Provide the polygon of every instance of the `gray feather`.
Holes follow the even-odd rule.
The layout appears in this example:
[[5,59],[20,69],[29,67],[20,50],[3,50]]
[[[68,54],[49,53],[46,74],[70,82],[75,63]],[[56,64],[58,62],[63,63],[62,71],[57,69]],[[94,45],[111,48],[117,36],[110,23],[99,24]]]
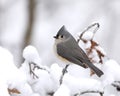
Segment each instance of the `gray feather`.
[[78,54],[81,52],[78,53],[75,49],[74,51],[74,47],[70,46],[72,47],[66,46],[66,44],[64,43],[59,43],[61,44],[57,44],[57,51],[58,55],[66,59],[71,62],[79,65],[85,68],[86,68],[85,64],[84,63],[85,60],[84,59],[82,55],[83,54]]

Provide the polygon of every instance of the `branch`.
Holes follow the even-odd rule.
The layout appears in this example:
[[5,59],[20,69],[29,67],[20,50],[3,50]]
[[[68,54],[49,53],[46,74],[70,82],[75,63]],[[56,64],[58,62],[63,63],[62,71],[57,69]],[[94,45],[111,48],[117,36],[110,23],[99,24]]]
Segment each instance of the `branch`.
[[35,68],[32,69],[31,65],[33,64],[31,63],[29,63],[30,75],[33,75],[33,79],[38,78],[36,79],[40,78],[34,73],[34,70]]
[[95,91],[91,90],[92,91],[84,91],[78,94],[73,95],[76,96],[78,96],[89,93],[97,93],[101,95],[99,96],[103,96],[104,92],[99,91]]
[[[90,48],[85,49],[87,50],[87,55],[89,57],[89,55],[93,53],[93,50],[95,50],[96,51],[97,55],[99,57],[99,63],[103,64],[103,60],[102,60],[102,57],[104,57],[105,56],[105,54],[101,52],[101,50],[97,49],[96,47],[99,47],[100,45],[96,42],[92,40],[90,40],[91,45]],[[94,61],[94,60],[92,60],[93,58],[90,58],[91,61],[93,64],[94,62],[97,63],[97,62]],[[92,61],[94,61],[93,63]]]
[[60,85],[61,85],[63,81],[63,76],[64,78],[65,73],[67,73],[67,69],[69,65],[70,64],[66,65],[64,69],[62,70],[62,74],[60,80],[59,79]]
[[[36,2],[35,4],[36,0],[28,0],[28,22],[26,31],[23,38],[23,43],[21,48],[24,49],[26,46],[31,44],[32,34],[33,32],[34,20],[35,22],[34,18],[35,20],[35,16],[34,12],[35,14]],[[21,60],[22,61],[23,61],[22,57]]]
[[[39,78],[34,72],[36,68],[41,70],[48,71],[46,72],[50,73],[49,70],[46,69],[46,68],[38,66],[36,63],[32,62],[29,63],[30,74],[34,75],[33,76],[33,79],[37,78],[38,79]],[[32,67],[33,64],[33,69]]]
[[114,81],[114,83],[112,83],[112,86],[116,87],[117,91],[120,91],[120,81]]
[[104,92],[98,91],[83,91],[85,92],[81,92],[80,95],[82,95],[88,93],[97,93],[101,95],[99,96],[103,96]]
[[49,70],[46,69],[46,68],[38,66],[36,63],[32,62],[30,63],[34,65],[33,71],[34,69],[35,71],[35,68],[47,71],[49,73],[50,73]]
[[91,25],[87,27],[88,28],[84,30],[79,37],[79,39],[77,39],[78,44],[80,40],[81,40],[85,41],[82,39],[82,37],[84,34],[86,32],[93,27],[96,26],[96,27],[93,31],[94,34],[93,35],[91,39],[92,40],[95,34],[99,28],[100,27],[99,23],[95,23]]
[[35,16],[35,14],[34,14],[36,6],[35,3],[36,0],[29,0],[28,3],[29,4],[28,9],[28,17],[29,15],[28,19],[29,18],[26,32],[24,37],[24,41],[23,48],[31,43],[32,34],[33,30],[32,31],[33,28]]

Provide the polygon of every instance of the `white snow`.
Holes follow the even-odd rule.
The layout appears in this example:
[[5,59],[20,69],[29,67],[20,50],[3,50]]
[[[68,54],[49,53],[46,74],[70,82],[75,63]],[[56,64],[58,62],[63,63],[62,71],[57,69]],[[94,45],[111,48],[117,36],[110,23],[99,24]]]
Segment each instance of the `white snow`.
[[[71,96],[75,94],[79,94],[86,91],[98,91],[103,92],[103,88],[107,88],[106,86],[110,85],[115,81],[120,81],[120,76],[119,78],[120,72],[120,65],[115,61],[111,59],[110,59],[103,64],[101,68],[104,73],[104,74],[101,79],[91,78],[90,79],[89,69],[85,69],[80,67],[81,66],[73,65],[75,64],[69,66],[67,70],[68,72],[63,77],[63,81],[61,86],[59,81],[62,75],[62,70],[64,69],[57,64],[56,63],[52,64],[50,68],[47,67],[42,64],[41,65],[41,60],[38,53],[36,48],[32,46],[28,46],[24,49],[23,54],[23,56],[25,59],[24,63],[22,65],[19,69],[14,65],[14,62],[12,54],[7,50],[1,47],[0,48],[0,63],[1,67],[0,72],[0,78],[1,82],[0,83],[0,88],[3,90],[0,90],[0,95],[3,96],[10,96],[7,90],[7,88],[13,89],[14,88],[18,89],[20,92],[21,96],[26,96],[26,94],[30,96],[47,96],[48,94],[53,92],[54,94],[54,96]],[[30,70],[29,63],[32,62],[36,62],[34,63],[42,69],[36,68],[33,71],[36,76],[38,76],[38,78],[33,78],[33,74],[30,74]],[[107,91],[105,91],[107,95],[109,94],[107,89]],[[29,83],[29,84],[27,83],[28,81]],[[92,56],[95,57],[97,56]],[[4,72],[4,76],[3,74]]]
[[[25,75],[20,72],[20,70],[18,70],[18,69],[15,65],[14,63],[12,54],[7,50],[1,47],[0,48],[0,87],[4,87],[2,88],[1,89],[2,93],[1,91],[0,94],[1,94],[0,96],[10,96],[6,94],[9,92],[7,92],[7,88],[12,88],[10,89],[14,88],[18,88],[18,86],[23,85],[25,84],[26,80],[26,79]],[[3,92],[2,90],[3,88],[4,90]],[[4,93],[5,92],[7,93]],[[7,95],[4,95],[5,94]]]
[[55,93],[53,96],[72,96],[70,94],[70,90],[69,89],[66,85],[62,84],[59,88]]
[[45,70],[39,69],[41,70],[36,70],[35,73],[39,78],[34,80],[36,81],[32,84],[31,85],[34,91],[38,93],[42,96],[46,96],[48,94],[46,93],[54,92],[57,88],[57,84],[55,84],[54,80],[51,75],[50,73],[49,73]]
[[[25,74],[27,78],[27,80],[32,88],[34,92],[36,92],[40,94],[40,96],[45,96],[48,94],[46,93],[54,92],[57,88],[57,84],[54,84],[56,81],[54,77],[52,77],[52,72],[51,74],[52,70],[52,66],[50,70],[47,66],[43,66],[43,64],[41,64],[40,60],[41,62],[41,60],[35,47],[31,46],[27,46],[24,50],[23,52],[23,56],[25,59],[25,60],[20,69]],[[40,69],[38,68],[35,68],[33,71],[34,65],[32,67],[32,71],[35,73],[33,74],[30,74],[30,70],[29,63],[31,63],[31,62],[35,63],[38,67],[40,67]],[[33,77],[34,74],[36,75],[37,76]],[[50,71],[51,69],[51,73]]]
[[62,74],[62,69],[63,68],[59,67],[59,65],[55,63],[53,64],[52,64],[50,69],[52,70],[50,72],[52,73],[50,73],[53,78],[54,78],[56,86],[57,85],[59,85],[59,81]]
[[[0,96],[10,96],[7,89],[8,87],[8,86],[5,82],[4,84],[2,80],[1,79],[0,86]],[[1,76],[1,75],[0,74],[0,76]]]
[[87,90],[88,91],[95,90],[93,91],[98,91],[98,90],[102,92],[103,91],[102,86],[100,81],[90,78],[76,78],[68,74],[65,74],[63,81],[63,85],[64,84],[69,88],[72,95],[75,94],[83,92]]
[[[100,78],[99,79],[96,75],[90,76],[90,70],[89,68],[85,69],[77,65],[73,64],[69,65],[68,69],[67,67],[67,72],[63,77],[61,86],[60,84],[60,80],[63,74],[62,73],[64,67],[56,63],[51,64],[51,66],[49,67],[45,66],[46,64],[41,63],[41,59],[37,50],[34,46],[28,45],[23,51],[23,56],[25,60],[21,66],[22,67],[18,68],[15,66],[13,57],[11,53],[7,50],[1,47],[0,48],[0,90],[0,96],[10,96],[7,89],[12,89],[16,88],[20,92],[20,96],[49,96],[49,93],[54,93],[53,96],[72,96],[76,94],[80,94],[83,92],[90,91],[105,92],[104,96],[118,96],[115,94],[119,94],[120,93],[111,85],[116,81],[120,81],[120,66],[115,60],[111,59],[106,59],[108,60],[103,63],[105,64],[96,64],[98,68],[100,68],[104,73],[104,75]],[[99,58],[98,58],[95,50],[93,50],[91,55],[89,55],[93,58],[96,58],[93,60],[99,60]],[[105,54],[105,53],[102,48],[98,46],[98,49],[96,50],[99,50]],[[32,64],[31,66],[31,70],[30,67],[30,63]],[[87,93],[88,95],[92,93]],[[32,71],[33,73],[30,72],[30,70]],[[115,89],[113,90],[112,90],[113,88]]]
[[70,75],[74,76],[75,77],[87,78],[85,77],[89,78],[90,76],[90,69],[89,68],[85,69],[80,66],[74,64],[70,64],[72,65],[69,65],[68,69],[67,69]]
[[41,60],[38,53],[37,49],[33,46],[30,45],[26,47],[25,48],[23,51],[23,56],[25,60],[25,61],[32,62],[33,62],[39,65],[40,63],[41,65]]
[[26,79],[22,73],[20,73],[20,72],[17,68],[14,63],[12,54],[7,50],[1,47],[0,48],[0,54],[1,52],[0,57],[0,67],[1,65],[0,70],[0,76],[2,76],[0,79],[1,80],[5,80],[5,81],[9,79],[15,79],[17,77],[19,82],[19,80],[25,81],[24,80]]
[[82,37],[83,40],[89,40],[87,41],[91,40],[94,34],[93,32],[89,31],[88,31],[84,33]]
[[95,48],[105,55],[107,55],[105,51],[102,47],[98,46],[95,47]]
[[111,59],[109,59],[109,60],[104,63],[106,64],[103,64],[102,69],[104,73],[103,80],[103,85],[106,86],[111,84],[115,81],[120,81],[120,66],[115,60]]
[[[24,49],[23,53],[23,57],[24,55],[25,60],[20,69],[26,74],[27,80],[35,93],[37,93],[41,96],[45,96],[49,95],[47,93],[55,92],[54,96],[69,96],[87,91],[98,91],[103,92],[103,88],[109,84],[113,83],[116,80],[120,80],[120,78],[117,78],[118,72],[119,74],[119,68],[120,70],[118,63],[117,63],[113,60],[107,60],[105,64],[98,66],[97,67],[101,68],[104,73],[104,75],[99,79],[94,76],[90,77],[90,70],[88,69],[81,68],[80,66],[74,65],[75,64],[69,66],[67,70],[68,72],[63,77],[63,81],[61,86],[59,81],[62,75],[62,72],[63,68],[59,66],[59,65],[55,63],[51,65],[50,69],[39,62],[39,64],[36,64],[41,67],[39,68],[43,68],[43,69],[35,69],[34,72],[38,78],[33,78],[33,77],[30,73],[29,66],[29,62],[32,62],[37,61],[36,59],[40,60],[40,58],[36,49],[32,46],[28,46]],[[97,55],[93,55],[95,52],[92,53],[93,57],[93,58],[98,56]],[[116,71],[112,71],[111,71],[112,69]],[[116,66],[118,69],[116,70]],[[100,50],[102,50],[101,48]],[[113,66],[115,67],[112,67]]]
[[[98,66],[103,70],[104,74],[100,79],[96,78],[92,79],[89,75],[90,69],[84,69],[78,66],[74,65],[70,65],[68,68],[68,72],[63,78],[63,83],[61,86],[59,83],[59,79],[61,78],[63,66],[62,68],[59,64],[58,66],[59,62],[55,62],[52,53],[50,52],[50,48],[52,45],[53,38],[51,38],[56,32],[61,25],[65,24],[71,32],[80,31],[82,27],[86,26],[87,22],[99,21],[101,26],[100,32],[98,32],[97,39],[102,42],[105,48],[110,47],[105,51],[108,51],[110,57],[113,57],[119,60],[120,45],[118,44],[120,40],[119,36],[119,17],[120,13],[119,9],[120,3],[119,5],[119,0],[113,0],[110,2],[103,0],[97,1],[94,0],[89,2],[89,0],[52,0],[52,2],[47,2],[47,0],[38,0],[35,15],[36,16],[34,24],[32,31],[33,31],[32,38],[32,43],[39,48],[40,56],[44,58],[40,58],[38,53],[35,47],[31,46],[26,47],[23,53],[23,57],[25,60],[20,68],[16,68],[18,67],[14,66],[19,64],[21,60],[19,59],[21,52],[21,48],[25,32],[27,27],[28,13],[28,0],[0,0],[0,29],[0,44],[11,50],[12,54],[6,49],[0,47],[0,96],[10,96],[6,88],[17,88],[22,94],[11,94],[11,96],[42,96],[47,95],[46,93],[51,91],[55,92],[54,96],[70,96],[75,93],[85,91],[90,89],[93,90],[98,90],[102,91],[101,89],[101,85],[104,85],[104,96],[119,96],[120,93],[116,93],[116,89],[112,86],[114,88],[108,87],[115,81],[120,81],[120,65],[116,61],[111,59],[105,62],[104,61],[102,65]],[[84,52],[88,48],[90,48],[91,44],[89,41],[92,37],[94,28],[87,32],[83,35],[83,39],[88,40],[88,41],[85,45],[83,42],[78,44],[83,48]],[[30,62],[33,62],[43,69],[39,69],[35,68],[34,72],[39,78],[32,79],[34,77],[30,74],[29,65]],[[94,49],[90,55],[94,61],[99,61],[98,55]],[[99,46],[95,48],[99,50],[105,55],[107,53]],[[12,55],[14,53],[16,63],[14,63],[14,59]],[[88,93],[88,94],[83,96],[94,96]],[[110,43],[111,37],[114,39]],[[107,15],[112,13],[115,15]],[[111,10],[104,10],[108,8]],[[70,14],[72,10],[73,14]],[[45,66],[49,64],[49,67]],[[108,88],[106,92],[106,87]],[[115,32],[112,31],[115,29]],[[50,6],[53,4],[54,6]],[[102,5],[106,4],[106,6]],[[32,68],[34,67],[32,64]]]

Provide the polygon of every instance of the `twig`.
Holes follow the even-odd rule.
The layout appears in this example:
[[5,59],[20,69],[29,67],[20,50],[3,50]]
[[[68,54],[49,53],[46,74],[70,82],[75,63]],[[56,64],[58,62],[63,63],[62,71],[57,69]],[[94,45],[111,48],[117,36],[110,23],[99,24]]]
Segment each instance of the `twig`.
[[[33,79],[37,78],[38,79],[39,78],[34,72],[36,68],[38,69],[48,71],[46,72],[50,73],[47,69],[39,66],[35,63],[34,62],[30,62],[29,64],[30,74],[31,74],[33,75]],[[32,67],[33,64],[33,69]]]
[[[31,75],[32,73],[33,77],[34,80],[36,76],[37,80],[39,78],[34,72],[34,70],[35,68],[32,69],[31,64],[32,66],[32,63],[29,63],[30,75]],[[35,64],[33,64],[33,65],[34,65]]]
[[[88,43],[87,42],[87,40],[86,40],[83,38],[82,38],[85,33],[86,32],[90,32],[87,30],[91,30],[92,29],[91,33],[92,31],[93,33],[92,39],[91,37],[89,41],[88,39],[89,42],[90,40],[91,46],[89,48],[85,49],[86,51],[86,53],[92,63],[99,63],[103,64],[103,60],[102,60],[105,55],[105,54],[100,51],[100,50],[96,48],[97,46],[98,48],[99,44],[93,40],[95,34],[99,28],[100,27],[99,23],[95,23],[91,25],[87,27],[88,28],[84,30],[79,37],[78,41],[77,39],[78,44],[81,39],[84,43]],[[93,54],[93,50],[96,51],[97,54],[99,59],[99,62],[94,60],[94,58],[91,58],[90,55]]]
[[114,81],[114,83],[112,83],[112,86],[116,87],[117,91],[120,91],[120,81]]
[[[100,46],[98,43],[92,40],[90,40],[91,44],[90,48],[87,48],[87,53],[86,51],[88,57],[92,52],[93,54],[93,50],[95,50],[99,58],[99,63],[103,64],[103,60],[101,59],[106,55],[103,53],[98,49],[96,47]],[[93,61],[92,59],[94,58],[90,58],[91,61]],[[95,63],[97,63],[96,61]],[[92,63],[93,63],[94,62],[92,62]]]
[[35,68],[47,71],[49,73],[50,73],[49,70],[46,69],[46,68],[38,66],[36,63],[32,62],[30,63],[34,65],[33,70],[35,70]]
[[50,92],[46,94],[50,95],[48,96],[53,96],[55,92]]
[[[103,96],[104,92],[98,91],[85,91],[83,92],[82,92],[78,95],[82,95],[88,93],[97,93],[101,95],[99,96]],[[78,94],[74,95],[76,96]]]
[[97,91],[83,91],[85,92],[81,92],[80,96],[81,95],[88,93],[99,93],[101,95],[99,96],[103,96],[103,92]]
[[83,34],[89,30],[91,28],[95,26],[97,27],[93,30],[93,34],[94,33],[91,39],[92,40],[96,32],[99,28],[100,27],[99,23],[95,23],[91,25],[87,27],[88,28],[84,30],[79,37],[78,41],[77,39],[78,44],[80,40],[81,40],[85,41],[82,39]]
[[67,74],[67,69],[69,65],[70,64],[66,65],[64,69],[62,70],[62,74],[60,80],[59,79],[60,82],[60,86],[62,84],[64,75],[65,75],[66,72]]

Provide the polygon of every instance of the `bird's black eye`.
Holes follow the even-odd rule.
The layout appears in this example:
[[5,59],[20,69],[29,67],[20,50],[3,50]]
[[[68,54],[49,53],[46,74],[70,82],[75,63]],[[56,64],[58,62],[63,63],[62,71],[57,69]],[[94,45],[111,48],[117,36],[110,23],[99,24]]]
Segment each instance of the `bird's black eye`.
[[61,38],[63,38],[63,35],[61,35]]

